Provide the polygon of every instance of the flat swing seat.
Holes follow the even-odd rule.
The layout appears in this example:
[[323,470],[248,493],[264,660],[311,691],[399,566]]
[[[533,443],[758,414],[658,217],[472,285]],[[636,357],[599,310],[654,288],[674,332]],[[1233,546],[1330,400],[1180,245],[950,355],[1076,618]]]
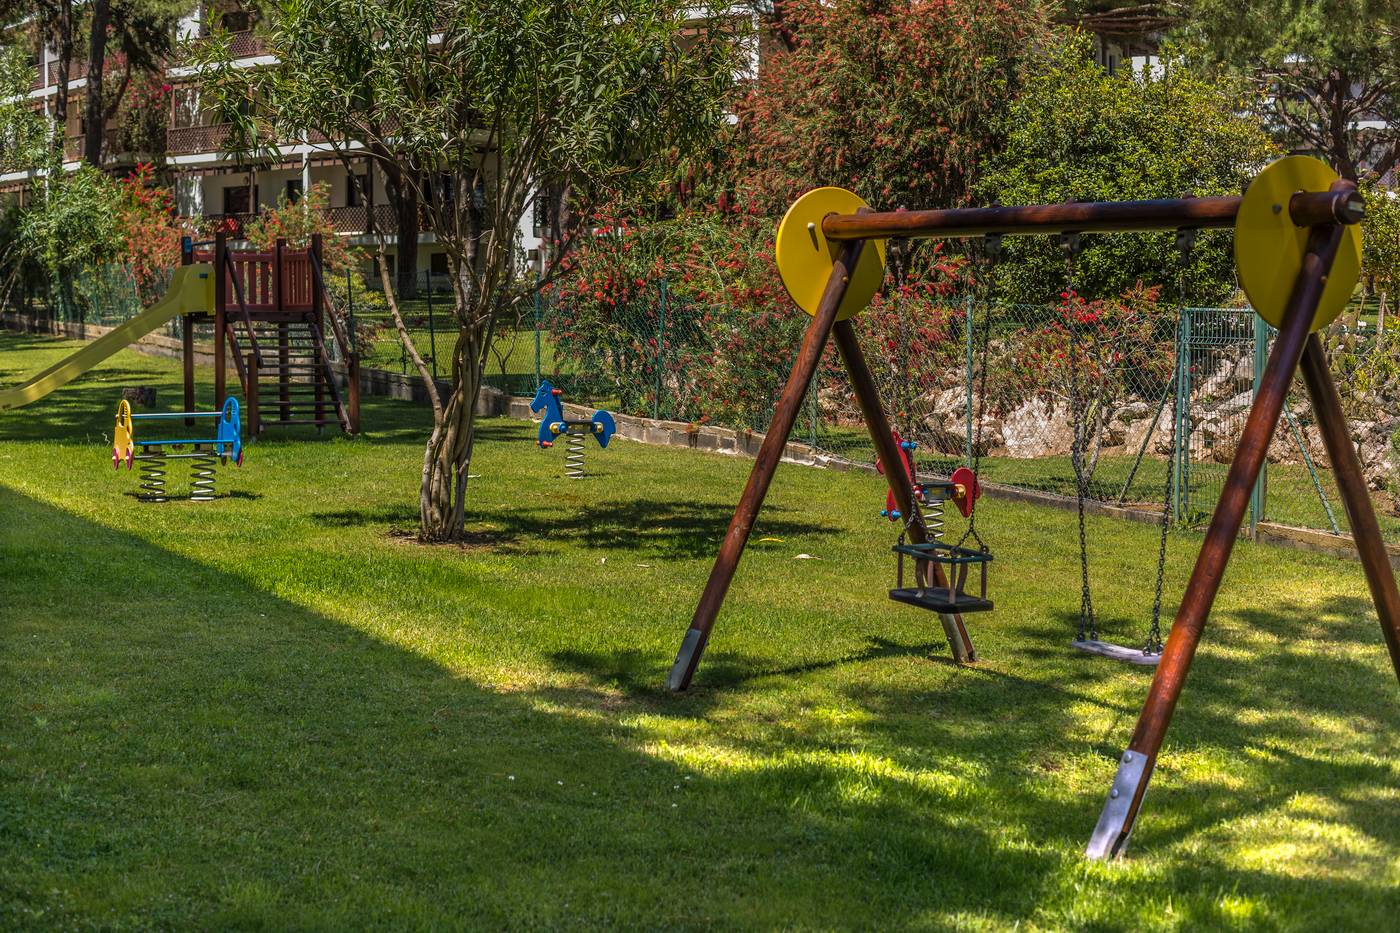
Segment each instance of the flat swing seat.
[[941,587],[923,588],[896,588],[889,591],[889,599],[944,614],[960,614],[993,611],[993,602],[987,599],[964,593],[950,592],[948,588]]
[[1146,653],[1143,649],[1127,647],[1092,639],[1076,639],[1071,642],[1071,647],[1082,652],[1138,665],[1155,667],[1159,662],[1161,657],[1160,653]]

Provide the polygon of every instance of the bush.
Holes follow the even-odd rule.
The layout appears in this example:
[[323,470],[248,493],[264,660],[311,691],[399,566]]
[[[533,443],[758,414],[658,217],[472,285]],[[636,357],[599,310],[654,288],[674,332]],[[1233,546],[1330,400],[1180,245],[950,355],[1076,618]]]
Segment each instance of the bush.
[[[1049,49],[1007,116],[1007,142],[979,187],[983,201],[1012,205],[1086,201],[1236,194],[1275,150],[1259,121],[1241,115],[1245,110],[1245,93],[1234,82],[1204,78],[1169,60],[1161,75],[1109,74],[1092,61],[1089,37],[1077,35]],[[1070,288],[1089,297],[1115,297],[1143,283],[1176,285],[1178,261],[1172,233],[1086,236]],[[1045,304],[1066,287],[1064,259],[1053,237],[1008,238],[998,284],[1009,301]],[[1236,292],[1230,232],[1202,232],[1187,276],[1186,293],[1194,304],[1215,304],[1226,300]]]
[[[343,313],[348,308],[371,313],[387,311],[387,304],[381,291],[367,286],[361,271],[367,260],[364,251],[350,244],[337,233],[326,210],[330,200],[330,188],[323,183],[316,183],[295,202],[289,202],[285,193],[280,194],[277,205],[264,211],[246,225],[244,236],[258,250],[272,250],[278,239],[285,239],[290,249],[308,249],[314,235],[320,233],[322,241],[322,255],[326,285],[336,312]],[[361,353],[367,353],[380,333],[376,327],[360,320],[353,339]]]

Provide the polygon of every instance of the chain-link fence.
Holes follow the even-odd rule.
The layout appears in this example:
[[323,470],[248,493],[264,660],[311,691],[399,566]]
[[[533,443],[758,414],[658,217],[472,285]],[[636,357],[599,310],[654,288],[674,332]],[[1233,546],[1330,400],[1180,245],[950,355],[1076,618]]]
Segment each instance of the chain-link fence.
[[173,270],[168,270],[153,281],[140,282],[131,269],[121,264],[104,264],[78,269],[68,276],[19,281],[8,294],[10,310],[20,310],[61,322],[113,326],[129,320],[140,312],[153,297],[163,294],[168,287]]
[[[1270,346],[1272,330],[1247,308],[1193,308],[1072,300],[1053,306],[983,304],[968,300],[908,312],[895,305],[872,306],[856,323],[861,343],[896,430],[916,443],[919,469],[935,474],[973,463],[987,482],[1066,496],[1082,490],[1092,500],[1155,511],[1167,508],[1180,523],[1199,524],[1208,517],[1218,498]],[[531,394],[542,378],[551,380],[569,400],[634,415],[762,432],[766,428],[808,319],[795,313],[744,314],[677,295],[661,280],[636,288],[626,301],[545,291],[524,298],[497,328],[487,369],[487,383],[514,394]],[[1385,344],[1381,320],[1354,315],[1328,335],[1345,400],[1387,538],[1400,542],[1400,512],[1387,489],[1396,481],[1400,417],[1390,417],[1400,396],[1400,354]],[[1346,523],[1305,393],[1298,387],[1270,450],[1268,468],[1253,496],[1250,520],[1344,532]],[[828,456],[869,464],[875,453],[833,347],[828,349],[793,434]],[[64,320],[115,325],[140,311],[140,293],[126,269],[105,267],[75,277],[66,296],[55,287],[24,302]],[[352,320],[365,366],[409,373],[414,369],[374,283],[347,280],[338,305]],[[447,375],[457,332],[449,290],[427,275],[415,296],[399,303],[413,343],[435,374]]]

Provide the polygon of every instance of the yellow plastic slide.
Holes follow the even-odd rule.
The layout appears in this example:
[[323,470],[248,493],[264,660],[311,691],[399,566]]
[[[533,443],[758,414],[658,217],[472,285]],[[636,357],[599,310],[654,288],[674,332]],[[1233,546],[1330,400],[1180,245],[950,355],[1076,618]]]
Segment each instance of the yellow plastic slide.
[[77,351],[14,389],[0,390],[0,411],[21,407],[36,401],[88,371],[120,350],[139,340],[181,314],[213,311],[214,279],[212,266],[208,264],[194,264],[177,267],[170,288],[162,299],[135,317]]

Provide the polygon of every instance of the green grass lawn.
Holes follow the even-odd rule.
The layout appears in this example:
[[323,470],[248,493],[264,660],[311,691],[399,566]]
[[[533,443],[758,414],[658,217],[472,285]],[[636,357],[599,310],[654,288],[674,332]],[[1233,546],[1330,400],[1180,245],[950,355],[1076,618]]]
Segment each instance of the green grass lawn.
[[[531,327],[498,334],[493,343],[493,354],[488,362],[486,374],[488,383],[519,394],[531,394],[536,386],[536,334]],[[404,311],[406,322],[411,321],[409,332],[416,350],[430,367],[436,354],[438,375],[450,377],[450,363],[455,337],[448,307],[438,307],[435,327],[417,326],[417,322],[426,320],[426,311],[415,314]],[[384,315],[361,320],[372,320],[379,325],[377,336],[362,357],[363,365],[402,373],[414,372],[412,361],[406,353],[390,318]],[[540,373],[547,377],[556,371],[554,339],[550,333],[541,333],[538,350]]]
[[[889,602],[892,527],[876,518],[884,498],[878,477],[783,467],[692,691],[671,697],[662,686],[750,462],[621,442],[588,454],[592,478],[565,483],[560,450],[537,450],[526,422],[485,421],[474,462],[470,545],[422,548],[401,533],[413,526],[426,412],[405,404],[367,399],[364,437],[266,439],[250,447],[245,468],[220,473],[223,500],[149,505],[134,501],[135,473],[111,471],[107,439],[120,386],[157,385],[164,405],[179,404],[177,364],[126,353],[41,403],[0,417],[0,929],[576,928],[1387,929],[1400,907],[1400,702],[1357,564],[1240,543],[1125,861],[1091,865],[1080,856],[1148,685],[1147,673],[1067,651],[1079,591],[1072,513],[988,500],[978,528],[994,549],[994,613],[968,620],[983,661],[968,668],[948,663],[937,619]],[[1109,637],[1135,642],[1147,624],[1156,533],[1148,525],[1089,519],[1097,602]],[[64,345],[42,338],[0,335],[0,386],[55,359]],[[1180,593],[1200,536],[1176,536],[1168,565],[1170,602]]]

